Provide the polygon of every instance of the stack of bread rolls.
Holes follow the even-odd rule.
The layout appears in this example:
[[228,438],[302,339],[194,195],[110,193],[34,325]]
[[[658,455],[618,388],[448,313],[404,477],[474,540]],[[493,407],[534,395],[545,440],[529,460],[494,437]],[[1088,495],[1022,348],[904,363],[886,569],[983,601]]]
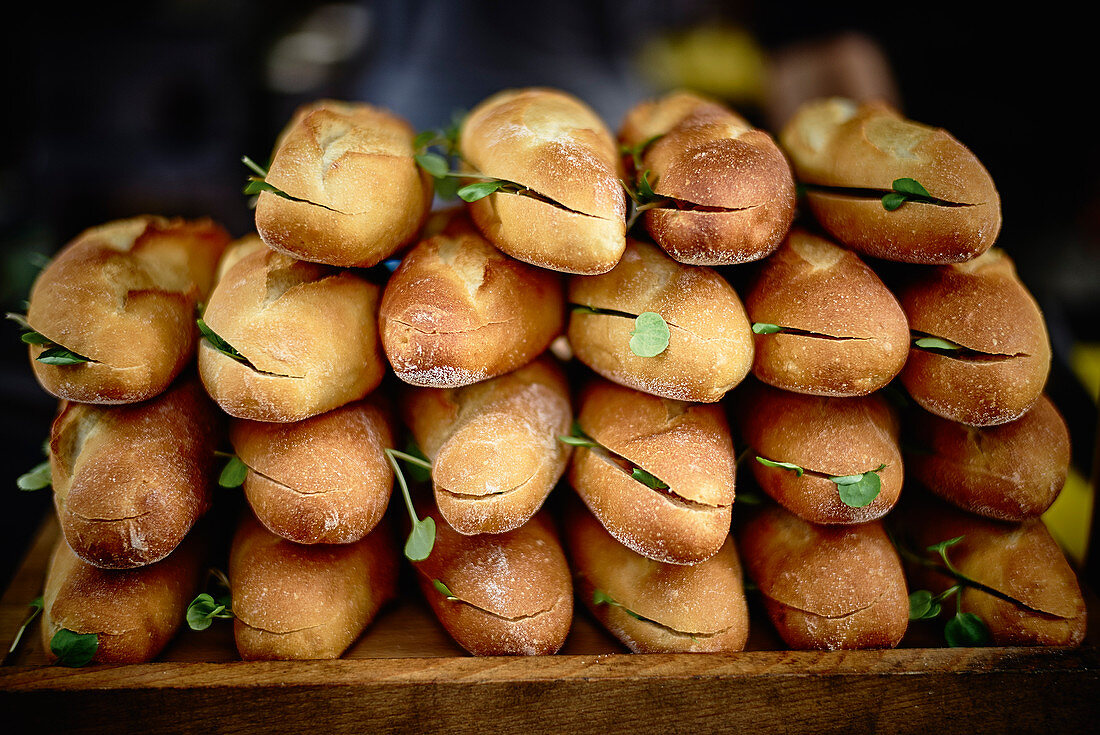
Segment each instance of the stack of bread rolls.
[[[910,121],[884,106],[825,99],[806,104],[776,139],[715,100],[680,91],[630,109],[616,137],[584,102],[560,90],[532,88],[502,91],[472,107],[444,160],[394,113],[361,103],[321,100],[299,109],[279,136],[255,204],[256,232],[234,241],[215,223],[140,217],[91,229],[64,248],[36,282],[24,324],[32,365],[43,387],[62,400],[49,445],[56,508],[63,532],[46,581],[44,634],[47,645],[59,629],[100,636],[95,661],[149,661],[174,634],[212,565],[226,568],[230,602],[206,616],[232,617],[238,651],[244,659],[334,658],[349,649],[389,600],[417,588],[446,631],[472,655],[555,654],[568,637],[576,600],[633,652],[734,652],[746,647],[753,599],[789,647],[826,649],[897,646],[907,631],[909,584],[887,527],[917,544],[907,554],[963,534],[958,566],[1002,595],[967,586],[960,605],[981,614],[996,643],[1075,644],[1083,636],[1083,605],[1073,574],[1039,519],[1064,484],[1070,453],[1065,424],[1043,392],[1051,351],[1042,315],[995,241],[1000,227],[999,195],[978,159],[949,133]],[[246,501],[224,561],[199,518],[234,492]],[[464,205],[432,210],[431,183],[459,178]],[[939,593],[952,577],[940,573],[912,580]],[[960,520],[921,507],[946,500]],[[1041,564],[1012,550],[1033,543]],[[882,260],[908,264],[880,276]],[[396,481],[405,501],[389,503]]]

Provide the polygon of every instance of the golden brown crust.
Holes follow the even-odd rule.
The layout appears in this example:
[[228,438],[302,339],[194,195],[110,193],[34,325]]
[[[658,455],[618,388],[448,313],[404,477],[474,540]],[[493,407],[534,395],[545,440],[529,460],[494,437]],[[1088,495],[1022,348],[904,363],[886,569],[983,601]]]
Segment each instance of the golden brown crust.
[[1070,441],[1065,422],[1049,398],[1043,395],[1023,417],[1005,424],[984,428],[968,426],[945,420],[923,411],[914,411],[908,422],[916,448],[907,456],[907,465],[915,479],[937,495],[967,511],[998,520],[1019,521],[1039,516],[1049,508],[1065,485],[1070,459]]
[[101,568],[127,569],[155,563],[173,551],[209,506],[215,476],[214,455],[222,430],[220,417],[196,378],[188,378],[149,402],[112,408],[65,402],[52,428],[50,455],[54,502],[66,541],[80,559]]
[[[816,219],[843,244],[866,255],[909,263],[940,264],[965,261],[982,254],[994,243],[1001,226],[1000,199],[989,173],[969,150],[944,130],[906,120],[882,101],[858,104],[846,99],[830,98],[805,103],[779,136],[800,181],[811,186],[806,197]],[[912,201],[888,212],[880,200],[898,178],[914,178],[935,198],[961,206],[948,206]],[[812,186],[873,190],[867,195],[830,189],[816,189]]]
[[895,647],[905,635],[908,622],[908,595],[901,562],[880,522],[874,521],[857,525],[828,527],[812,524],[773,504],[753,514],[739,533],[740,550],[747,572],[762,593],[768,615],[785,642],[794,649],[845,649]]
[[[573,603],[570,571],[551,518],[546,512],[540,512],[519,528],[502,534],[462,535],[451,528],[436,509],[421,505],[421,517],[432,516],[436,523],[436,540],[431,554],[426,560],[414,563],[420,588],[441,623],[458,644],[474,655],[546,655],[555,653],[565,641],[572,621]],[[443,583],[458,600],[450,599],[433,585],[435,579]]]
[[558,274],[526,265],[499,252],[463,219],[452,220],[443,233],[419,243],[404,259],[387,284],[380,306],[379,328],[385,353],[399,378],[411,384],[440,388],[455,388],[509,372],[533,360],[563,330],[563,287]]
[[675,92],[655,101],[644,102],[629,111],[619,138],[624,145],[635,146],[657,135],[662,136],[641,152],[642,171],[651,171],[650,181],[657,196],[673,198],[680,205],[650,209],[644,216],[649,233],[675,260],[696,265],[727,265],[758,260],[775,251],[793,221],[795,207],[795,187],[789,164],[768,133],[751,127],[743,118],[716,102],[688,92]]
[[636,315],[649,311],[662,315],[671,332],[668,348],[655,357],[641,357],[630,349],[634,318],[574,310],[570,315],[568,337],[577,357],[602,376],[621,384],[667,398],[714,403],[746,376],[752,363],[752,332],[739,296],[724,278],[711,268],[679,264],[653,245],[631,240],[618,266],[609,273],[598,276],[573,276],[568,283],[568,303]]
[[[565,532],[570,558],[575,573],[578,596],[609,631],[636,653],[663,652],[706,652],[743,650],[748,636],[749,620],[743,585],[741,565],[732,537],[727,537],[720,550],[707,560],[695,565],[673,565],[652,560],[633,552],[615,540],[587,510],[575,502],[566,517]],[[595,603],[593,595],[598,588],[622,606]]]
[[949,420],[976,426],[990,426],[1018,419],[1039,399],[1050,370],[1051,348],[1045,322],[1037,303],[1017,277],[1012,260],[997,248],[970,262],[928,270],[907,286],[899,297],[915,336],[928,335],[942,338],[985,355],[946,356],[914,347],[899,378],[917,403],[930,412]]
[[299,422],[283,424],[237,420],[230,423],[230,438],[238,457],[249,467],[243,490],[258,519],[273,533],[294,542],[304,544],[342,544],[356,542],[372,531],[382,518],[390,498],[394,477],[384,451],[394,446],[392,420],[388,407],[371,397]]
[[302,420],[364,397],[379,384],[385,371],[377,331],[378,287],[349,271],[341,271],[293,259],[268,249],[245,256],[227,272],[211,295],[203,317],[207,325],[247,359],[254,368],[219,352],[203,339],[199,351],[199,370],[207,390],[224,411],[235,417],[259,421],[286,422]]
[[184,619],[187,606],[199,587],[203,560],[203,541],[192,535],[166,558],[154,564],[130,570],[108,570],[95,567],[77,557],[63,539],[59,539],[51,557],[44,588],[41,632],[43,647],[51,658],[50,641],[59,629],[64,628],[79,634],[97,633],[98,641],[92,663],[141,663],[153,660],[173,637]]
[[[854,398],[830,398],[800,395],[755,384],[739,404],[740,429],[752,452],[748,462],[757,481],[768,494],[791,512],[812,523],[825,524],[845,524],[862,523],[882,517],[892,509],[900,496],[904,474],[901,454],[898,443],[899,422],[886,400],[878,395]],[[838,485],[827,478],[851,476],[875,470],[881,465],[879,494],[871,503],[859,509],[841,502]],[[756,461],[754,456],[761,456],[772,461],[792,463],[806,470],[801,476],[790,470],[766,466]]]
[[249,234],[243,237],[233,241],[226,247],[218,263],[215,280],[215,284],[240,260],[255,252],[263,250],[267,247],[257,234]]
[[319,544],[306,546],[295,544],[269,532],[250,513],[246,513],[233,539],[229,562],[235,642],[242,659],[337,659],[363,632],[381,607],[395,596],[398,571],[397,547],[388,526],[383,524],[357,542],[339,545]]
[[[594,514],[616,539],[632,550],[651,559],[676,564],[698,564],[717,553],[729,533],[735,489],[735,466],[732,443],[724,413],[719,406],[692,404],[656,397],[597,379],[582,392],[578,422],[582,431],[607,450],[576,447],[570,469],[570,482]],[[630,475],[636,466],[668,485],[666,490],[653,489]]]
[[461,534],[502,533],[525,524],[539,509],[565,470],[571,449],[555,437],[569,434],[572,418],[569,389],[562,371],[550,357],[543,357],[526,366],[498,378],[459,389],[416,388],[405,392],[402,403],[403,415],[418,445],[433,462],[432,475],[436,502],[446,522]]
[[[969,586],[962,591],[961,611],[976,613],[986,623],[995,645],[1031,645],[1078,646],[1085,638],[1087,617],[1084,600],[1075,573],[1040,518],[1029,519],[1020,524],[1007,524],[970,515],[939,501],[907,506],[901,520],[909,540],[918,549],[961,536],[962,540],[949,547],[948,554],[952,563],[961,573],[1022,603],[1017,605]],[[956,582],[928,567],[913,565],[913,585],[924,587],[937,594]]]
[[428,213],[433,195],[430,175],[415,164],[413,144],[414,130],[406,121],[386,110],[359,103],[319,100],[299,109],[281,135],[265,181],[294,199],[263,191],[256,204],[256,230],[267,245],[296,258],[345,267],[373,266],[413,239]]
[[885,386],[903,369],[909,350],[909,327],[900,304],[878,277],[857,255],[796,227],[779,250],[760,267],[745,301],[750,321],[784,327],[799,331],[755,335],[754,375],[762,381],[785,390],[816,395],[841,396],[865,395]]
[[473,220],[493,244],[514,258],[545,268],[572,273],[601,274],[613,268],[625,248],[626,196],[621,184],[616,143],[602,121],[581,100],[555,89],[530,88],[502,91],[481,102],[468,115],[462,127],[460,142],[463,158],[479,174],[520,184],[555,203],[523,195],[495,193],[468,205]]
[[207,219],[190,221],[143,215],[90,228],[66,245],[39,275],[32,289],[27,316],[30,326],[50,340],[92,361],[74,365],[50,365],[36,360],[49,345],[28,346],[34,374],[44,389],[59,398],[85,403],[116,404],[146,400],[164,391],[195,354],[194,310],[197,303],[205,298],[212,285],[217,261],[230,238],[223,228]]

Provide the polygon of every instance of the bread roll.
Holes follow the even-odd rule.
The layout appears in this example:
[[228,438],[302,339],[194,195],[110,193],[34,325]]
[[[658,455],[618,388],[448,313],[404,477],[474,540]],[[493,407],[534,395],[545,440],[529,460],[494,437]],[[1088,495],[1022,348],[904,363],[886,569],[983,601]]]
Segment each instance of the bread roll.
[[[749,620],[743,585],[741,564],[732,537],[727,537],[718,553],[703,562],[693,565],[674,565],[652,560],[635,553],[615,540],[591,514],[577,503],[565,521],[565,534],[570,558],[576,577],[577,594],[597,619],[632,651],[637,653],[741,651],[747,642]],[[595,602],[596,589],[609,596],[618,604]]]
[[[710,268],[681,265],[650,244],[632,240],[618,266],[607,275],[570,278],[568,302],[589,309],[574,309],[570,315],[568,337],[578,359],[603,376],[618,383],[662,397],[699,402],[716,402],[747,375],[753,361],[752,331],[739,296],[720,274]],[[637,315],[649,311],[660,314],[671,332],[667,349],[654,357],[642,357],[631,350],[630,342]],[[591,308],[615,313],[591,313]]]
[[109,570],[95,567],[78,558],[63,539],[59,539],[51,557],[45,581],[42,616],[42,642],[48,656],[54,659],[49,643],[62,627],[78,634],[97,634],[98,643],[91,663],[141,663],[153,660],[171,640],[185,617],[186,608],[199,589],[203,570],[202,540],[193,535],[166,558],[154,564],[135,569]]
[[915,337],[930,336],[945,339],[962,348],[945,354],[913,345],[900,379],[919,406],[945,419],[975,426],[989,426],[1017,420],[1037,401],[1042,392],[1050,369],[1051,349],[1044,318],[1036,302],[1018,278],[1011,259],[997,248],[970,262],[924,271],[902,291],[900,299]]
[[[901,425],[887,401],[879,395],[853,398],[831,398],[801,395],[754,384],[739,403],[740,430],[751,451],[747,463],[760,486],[774,499],[791,512],[812,523],[823,524],[846,524],[863,523],[882,517],[894,507],[900,495],[904,474],[898,439]],[[869,473],[878,474],[880,485],[878,495],[866,506],[852,507],[841,500],[842,487],[830,480]],[[794,464],[805,471],[800,475],[793,470],[767,466],[755,460],[756,455],[772,461]]]
[[746,570],[761,592],[767,614],[786,644],[794,649],[823,649],[827,650],[894,647],[902,640],[908,626],[908,596],[901,562],[880,522],[876,521],[851,526],[829,527],[812,524],[775,505],[770,505],[751,515],[739,532],[740,551]]
[[224,251],[218,263],[216,275],[215,284],[240,260],[254,252],[266,250],[267,247],[257,234],[249,234],[230,243]]
[[[632,550],[648,558],[674,564],[697,564],[717,554],[729,533],[735,484],[735,459],[729,429],[723,410],[719,406],[694,404],[656,397],[597,379],[583,389],[577,421],[581,430],[601,448],[576,447],[570,469],[570,482],[593,513],[616,539]],[[636,478],[635,468],[650,474],[667,487],[657,489]]]
[[522,194],[497,192],[468,205],[474,222],[494,245],[512,257],[544,268],[572,273],[594,274],[607,272],[619,261],[625,247],[626,199],[615,141],[604,124],[588,106],[569,94],[552,89],[529,88],[501,91],[478,104],[464,120],[459,141],[463,159],[474,172],[523,186]]
[[51,429],[50,458],[54,502],[65,539],[76,555],[88,563],[101,568],[126,569],[152,564],[167,556],[179,544],[210,505],[215,475],[215,451],[223,430],[220,417],[195,377],[179,382],[152,401],[115,408],[65,402]]
[[362,398],[380,383],[385,370],[377,333],[378,287],[352,273],[296,260],[271,250],[260,250],[243,258],[226,273],[211,295],[203,317],[206,325],[246,360],[236,360],[216,348],[205,338],[199,348],[199,371],[208,392],[225,412],[235,417],[268,422],[299,421]]
[[565,470],[571,448],[556,438],[569,433],[572,419],[569,390],[564,376],[552,358],[544,357],[507,375],[460,389],[417,388],[407,391],[402,402],[403,418],[421,449],[431,460],[435,501],[450,526],[462,534],[503,533],[523,525],[536,513]]
[[455,388],[506,373],[529,362],[542,352],[563,329],[563,291],[559,275],[510,259],[487,242],[463,217],[452,221],[443,232],[420,243],[406,256],[385,287],[380,309],[379,328],[385,353],[399,378],[410,384],[442,388]]
[[[32,369],[43,388],[58,398],[84,403],[115,404],[147,400],[164,391],[195,354],[194,311],[197,303],[205,299],[213,283],[216,264],[230,238],[223,228],[207,219],[191,221],[143,215],[90,228],[66,245],[39,275],[32,288],[27,315],[30,326],[53,344],[29,344]],[[38,361],[43,352],[58,345],[89,360],[78,364],[56,365]]]
[[[946,131],[908,120],[882,101],[858,104],[842,97],[814,100],[803,105],[781,132],[780,141],[791,160],[797,178],[807,186],[806,198],[815,217],[841,244],[873,257],[910,263],[945,264],[969,260],[986,251],[995,241],[1001,226],[1000,198],[989,174],[974,154]],[[910,200],[891,211],[884,206],[882,197],[892,191],[897,179],[915,179],[937,202]]]
[[[446,630],[459,645],[474,655],[547,655],[555,653],[565,641],[572,621],[573,601],[570,571],[551,519],[547,513],[538,513],[524,525],[506,533],[469,536],[460,534],[448,525],[438,510],[426,504],[421,507],[420,517],[432,516],[437,524],[435,545],[428,559],[413,564],[421,591]],[[449,593],[445,593],[435,585],[438,580]]]
[[745,119],[718,102],[682,90],[636,106],[627,114],[618,138],[625,147],[635,148],[653,140],[640,154],[641,169],[633,172],[635,180],[649,170],[648,180],[656,195],[672,201],[644,213],[645,227],[657,243],[676,260],[695,265],[727,265],[757,260],[773,253],[792,224],[795,208],[795,186],[788,161],[768,133],[752,127]]
[[257,232],[268,246],[299,259],[347,267],[365,267],[377,264],[414,238],[430,209],[433,193],[430,174],[416,166],[413,142],[415,131],[406,121],[386,110],[361,103],[319,100],[299,108],[280,137],[265,181],[287,196],[265,190],[257,197],[255,217]]
[[327,659],[337,658],[360,636],[383,605],[395,596],[399,562],[395,540],[384,523],[357,542],[339,545],[317,544],[308,546],[295,544],[270,533],[250,513],[246,513],[233,539],[229,561],[229,571],[236,646],[244,660]]
[[[1086,608],[1077,579],[1059,546],[1039,517],[1017,524],[1002,523],[964,513],[944,503],[930,501],[906,506],[898,518],[902,527],[901,540],[915,550],[962,536],[961,540],[947,548],[948,559],[962,574],[1019,602],[1015,604],[971,586],[965,586],[961,592],[960,610],[978,615],[987,626],[995,645],[1023,645],[1078,646],[1084,640],[1086,629]],[[938,594],[956,583],[955,579],[924,565],[911,565],[912,585]],[[925,551],[929,558],[938,561],[938,556]]]
[[1065,422],[1049,398],[1043,396],[1019,419],[1002,425],[984,428],[972,427],[939,418],[923,411],[914,411],[907,423],[915,446],[907,455],[906,462],[914,478],[938,496],[969,512],[1003,521],[1020,521],[1040,515],[1050,507],[1064,486],[1070,461],[1070,439]]
[[755,334],[754,376],[773,386],[794,392],[831,396],[865,395],[886,386],[903,369],[909,349],[908,323],[899,303],[877,276],[858,256],[802,229],[794,229],[777,253],[760,266],[744,302],[752,323],[780,326],[783,331]]
[[342,544],[356,542],[372,531],[380,521],[389,503],[394,477],[384,450],[394,446],[391,412],[379,401],[369,399],[355,402],[303,421],[281,424],[237,419],[230,423],[230,438],[237,456],[249,467],[244,483],[244,492],[257,518],[274,534],[301,544]]

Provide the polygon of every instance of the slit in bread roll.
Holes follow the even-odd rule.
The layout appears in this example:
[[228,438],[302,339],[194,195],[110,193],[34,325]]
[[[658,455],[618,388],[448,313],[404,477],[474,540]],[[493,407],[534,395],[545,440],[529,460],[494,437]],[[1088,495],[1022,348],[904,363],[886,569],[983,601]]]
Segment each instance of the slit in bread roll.
[[[952,565],[964,575],[1015,600],[1011,603],[972,586],[966,586],[961,590],[960,610],[978,615],[986,625],[995,645],[1046,646],[1078,646],[1084,640],[1087,624],[1085,603],[1075,573],[1058,545],[1040,518],[1030,518],[1018,524],[995,521],[971,515],[934,498],[921,498],[922,502],[908,503],[898,512],[899,540],[917,550],[952,539],[963,537],[947,549]],[[928,565],[909,565],[912,584],[938,594],[957,582]]]
[[86,562],[100,568],[127,569],[155,563],[171,553],[210,506],[215,473],[215,451],[222,431],[221,418],[195,376],[181,381],[150,402],[114,407],[64,402],[51,430],[50,461],[55,505],[65,539],[76,555]]
[[[231,238],[223,228],[207,219],[189,220],[142,215],[90,228],[62,248],[36,279],[30,295],[27,317],[30,326],[53,344],[30,344],[29,353],[34,374],[44,389],[60,399],[105,405],[144,401],[164,391],[193,357],[195,348],[194,310],[212,288],[217,261]],[[89,360],[80,364],[54,365],[38,361],[44,351],[58,345]]]
[[298,545],[271,533],[249,512],[245,513],[233,539],[228,563],[236,646],[244,660],[334,659],[340,657],[364,631],[382,606],[396,595],[399,562],[396,541],[385,522],[357,542],[335,545],[326,544]]
[[477,174],[519,184],[534,196],[496,192],[467,205],[474,221],[493,244],[512,257],[543,268],[571,273],[595,274],[609,271],[619,261],[625,247],[626,197],[621,181],[617,145],[603,122],[581,100],[558,90],[539,88],[503,90],[479,103],[464,120],[459,141],[463,159]]
[[913,478],[937,495],[966,511],[998,520],[1019,522],[1040,515],[1050,507],[1064,486],[1070,462],[1070,440],[1065,421],[1048,397],[1043,396],[1020,419],[993,427],[973,427],[946,420],[915,409],[906,424],[913,441],[912,451],[907,452],[906,462]]
[[565,470],[571,449],[555,437],[569,433],[572,417],[569,389],[562,371],[551,358],[544,356],[524,367],[500,377],[458,389],[413,388],[406,391],[402,401],[403,416],[421,450],[432,462],[432,475],[436,504],[449,525],[461,534],[504,533],[523,525],[537,512]]
[[[717,554],[729,533],[735,489],[735,462],[729,428],[723,411],[718,405],[694,404],[657,397],[597,379],[583,389],[577,422],[582,432],[600,447],[576,446],[570,468],[570,482],[590,510],[619,542],[647,558],[674,564],[697,564]],[[659,489],[636,478],[636,468],[655,478],[665,487]]]
[[[777,390],[757,382],[740,397],[737,409],[742,436],[750,448],[750,457],[759,456],[771,461],[793,464],[804,470],[801,474],[779,467],[768,466],[752,459],[748,463],[756,480],[769,495],[791,512],[814,524],[858,524],[881,518],[895,506],[902,489],[904,473],[899,442],[900,422],[888,402],[880,395],[850,398],[832,398],[803,395]],[[861,507],[853,507],[841,501],[841,487],[830,479],[855,476],[874,471],[879,476],[879,492],[870,503]]]
[[777,248],[793,222],[795,207],[795,186],[789,164],[769,134],[750,125],[744,118],[718,102],[683,90],[638,105],[628,112],[618,136],[624,148],[645,147],[640,152],[641,169],[634,172],[635,179],[649,171],[655,195],[670,202],[644,212],[644,221],[649,234],[674,260],[695,265],[731,265],[765,258]]
[[243,357],[235,360],[204,338],[199,347],[199,371],[206,389],[224,411],[234,417],[266,422],[289,422],[302,420],[364,397],[380,383],[385,369],[377,333],[378,287],[352,272],[296,260],[266,248],[248,254],[229,269],[211,294],[203,318],[208,327]]
[[237,456],[249,468],[242,489],[257,518],[273,533],[294,542],[304,544],[343,544],[356,542],[372,531],[382,518],[390,498],[394,477],[384,451],[394,446],[392,419],[388,406],[371,397],[299,422],[278,424],[237,419],[230,422],[230,438]]
[[[740,562],[734,540],[728,536],[719,551],[707,560],[694,565],[667,564],[641,556],[621,544],[578,501],[570,504],[564,523],[566,542],[576,581],[576,593],[596,618],[634,653],[741,651],[748,638],[749,620]],[[614,601],[599,603],[594,600],[597,590]]]
[[755,334],[754,376],[767,383],[785,390],[816,395],[841,396],[865,395],[886,386],[903,368],[909,349],[909,331],[906,317],[897,299],[874,273],[857,255],[803,229],[795,228],[778,251],[760,266],[744,302],[753,324],[775,325],[782,331]]
[[[1000,197],[989,174],[972,152],[946,131],[906,119],[887,104],[879,101],[859,104],[845,98],[827,98],[806,102],[781,131],[780,141],[791,160],[797,179],[807,187],[806,198],[815,218],[842,244],[869,256],[908,263],[945,264],[969,260],[991,248],[1001,228]],[[893,211],[885,208],[882,197],[891,192],[897,179],[915,179],[936,201],[909,200]]]
[[975,426],[989,426],[1016,420],[1035,404],[1042,392],[1050,370],[1051,348],[1045,322],[1039,306],[1018,277],[1012,260],[1000,249],[993,249],[973,261],[924,271],[904,288],[899,297],[915,339],[929,335],[953,343],[957,349],[946,351],[923,348],[915,341],[899,378],[914,400],[927,411],[949,420]]
[[[568,337],[577,358],[608,380],[655,395],[687,401],[716,402],[748,374],[753,358],[752,332],[744,308],[736,292],[718,272],[708,267],[681,265],[652,244],[631,240],[619,264],[609,273],[596,276],[573,276],[568,283],[568,301],[574,308],[569,318]],[[668,348],[653,357],[642,357],[631,350],[630,342],[637,315],[654,311],[667,323],[670,333]]]
[[451,528],[436,508],[424,502],[418,509],[421,518],[432,517],[436,523],[435,547],[427,559],[413,563],[420,589],[442,625],[460,646],[476,656],[507,655],[547,655],[555,653],[564,643],[572,623],[573,603],[570,570],[551,517],[545,511],[537,513],[525,524],[503,534],[463,535]]
[[774,504],[753,513],[738,531],[741,556],[747,572],[761,592],[767,614],[786,644],[794,649],[822,649],[826,650],[895,647],[902,639],[908,626],[908,594],[900,559],[879,520],[850,526],[821,526],[810,523]]
[[64,539],[59,539],[51,557],[45,581],[41,626],[43,647],[53,659],[50,643],[55,634],[63,628],[82,635],[96,634],[98,641],[91,663],[143,663],[153,660],[172,639],[185,617],[186,608],[201,584],[206,539],[197,530],[162,561],[135,569],[119,570],[102,569],[88,564],[75,555]]
[[279,138],[265,182],[282,192],[261,191],[254,212],[257,231],[268,246],[299,259],[345,267],[372,267],[412,240],[429,212],[433,194],[430,175],[414,162],[414,129],[404,120],[388,111],[362,103],[327,100],[314,101],[298,109]]
[[497,250],[462,217],[453,218],[442,233],[421,242],[408,253],[385,287],[379,313],[379,329],[385,353],[397,376],[409,384],[439,388],[456,388],[509,372],[533,360],[563,331],[563,287],[559,275],[518,262]]

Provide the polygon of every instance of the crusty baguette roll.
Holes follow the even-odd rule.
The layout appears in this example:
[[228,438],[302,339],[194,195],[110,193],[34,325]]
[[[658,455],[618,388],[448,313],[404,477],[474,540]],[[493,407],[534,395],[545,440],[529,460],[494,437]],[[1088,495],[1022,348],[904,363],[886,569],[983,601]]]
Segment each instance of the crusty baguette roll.
[[[58,398],[85,403],[114,404],[144,401],[164,391],[193,357],[197,335],[194,325],[194,308],[211,290],[217,262],[230,237],[223,228],[207,219],[191,221],[143,216],[108,223],[85,231],[63,248],[39,275],[32,288],[27,315],[30,326],[54,344],[30,344],[29,352],[35,376],[44,389]],[[58,345],[90,361],[71,365],[55,365],[37,361],[45,350]]]
[[[1057,543],[1039,518],[1031,518],[1019,524],[1011,524],[980,518],[930,498],[919,504],[907,504],[897,516],[901,527],[900,541],[917,550],[962,536],[961,540],[947,548],[948,559],[962,574],[1019,602],[1015,604],[970,586],[964,586],[960,603],[961,611],[977,614],[989,629],[993,643],[997,645],[1020,645],[1077,646],[1084,640],[1087,620],[1085,604],[1075,573]],[[955,579],[928,566],[912,564],[910,568],[912,586],[938,594],[955,583]]]
[[[732,537],[728,536],[718,553],[703,562],[693,565],[674,565],[655,561],[635,553],[614,539],[584,507],[575,502],[565,520],[565,537],[576,582],[577,594],[597,619],[617,638],[635,653],[741,651],[746,644],[749,624],[740,560]],[[615,602],[596,602],[596,590],[611,598]]]
[[544,357],[501,377],[458,389],[415,388],[406,391],[402,403],[403,418],[423,452],[432,462],[432,475],[436,504],[449,525],[462,534],[503,533],[523,525],[536,513],[565,470],[571,449],[556,437],[569,434],[572,418],[569,389],[562,371],[550,357]]
[[[436,523],[436,537],[433,550],[427,559],[413,564],[421,591],[443,626],[460,646],[476,656],[507,655],[547,655],[555,653],[564,643],[572,623],[573,601],[570,571],[551,518],[546,512],[538,513],[524,525],[505,533],[468,536],[458,533],[448,525],[436,508],[422,504],[419,517],[433,517]],[[448,592],[442,591],[435,583],[440,583]]]
[[774,504],[753,513],[739,530],[740,551],[747,573],[761,592],[767,614],[786,644],[794,649],[846,649],[895,647],[901,640],[908,627],[908,595],[901,562],[880,521],[847,526],[822,526],[811,524]]
[[220,416],[196,378],[190,378],[177,383],[152,401],[117,407],[108,407],[64,402],[51,430],[50,457],[54,502],[65,539],[76,555],[86,562],[100,568],[127,569],[155,563],[173,551],[209,507],[215,476],[215,451],[223,431]]
[[[1000,198],[991,177],[974,154],[946,131],[907,120],[883,101],[860,104],[840,97],[806,102],[784,128],[779,138],[792,162],[797,179],[807,186],[806,198],[816,219],[842,244],[869,256],[910,263],[941,264],[965,261],[983,253],[994,243],[1001,226]],[[881,198],[892,190],[897,179],[914,179],[938,202],[908,201],[890,212]]]
[[463,218],[454,218],[442,233],[423,241],[410,251],[387,283],[380,306],[379,329],[384,350],[398,377],[409,384],[453,389],[511,371],[527,363],[540,354],[563,329],[563,291],[560,275],[513,260],[492,246]]
[[226,413],[239,418],[272,422],[292,422],[314,416],[365,396],[380,383],[385,370],[377,333],[378,287],[351,272],[305,262],[265,249],[248,254],[229,270],[211,294],[203,318],[209,328],[244,357],[244,361],[232,358],[204,339],[199,347],[199,369],[205,388]]
[[255,252],[265,250],[267,247],[257,234],[250,234],[229,243],[223,253],[217,265],[215,284],[220,281],[223,277],[238,261]]
[[[753,344],[751,328],[742,303],[730,284],[712,268],[679,264],[653,245],[632,239],[618,267],[601,276],[575,276],[569,280],[568,303],[589,308],[572,310],[567,335],[578,359],[609,380],[649,393],[673,399],[714,403],[746,376],[752,364]],[[642,357],[630,349],[631,332],[635,330],[635,317],[645,312],[658,312],[670,328],[668,348],[654,357]]]
[[[579,428],[601,447],[576,446],[570,468],[570,483],[598,519],[619,542],[647,558],[674,564],[697,564],[717,554],[729,533],[735,489],[735,458],[727,420],[721,406],[689,403],[649,395],[598,379],[585,386],[580,399]],[[668,487],[656,488],[636,478],[635,468],[649,474]]]
[[248,468],[243,488],[248,501],[258,519],[274,534],[301,544],[342,544],[356,542],[372,531],[382,518],[390,498],[394,476],[384,450],[394,446],[392,418],[387,407],[370,397],[302,421],[290,423],[269,423],[238,419],[230,422],[230,439],[237,455]]
[[912,451],[907,452],[906,463],[913,477],[938,496],[969,512],[1003,521],[1022,521],[1044,513],[1059,495],[1066,481],[1070,460],[1070,437],[1064,420],[1049,398],[1043,396],[1020,419],[1004,424],[985,428],[969,426],[946,420],[916,409],[906,422],[913,441]]
[[381,524],[357,542],[338,545],[297,545],[271,533],[250,514],[246,512],[234,537],[229,558],[229,574],[236,646],[244,660],[337,659],[364,631],[381,607],[396,595],[399,559],[395,540],[386,524]]
[[776,253],[760,266],[744,302],[752,323],[779,326],[783,331],[755,334],[754,375],[762,381],[785,390],[816,395],[851,396],[868,394],[888,384],[903,369],[909,349],[909,333],[907,320],[899,302],[876,275],[856,254],[797,227]]
[[795,186],[788,161],[767,132],[752,127],[745,119],[718,102],[682,90],[638,105],[628,112],[618,137],[624,147],[646,146],[640,153],[641,169],[633,172],[635,179],[646,173],[656,195],[672,201],[644,212],[645,227],[657,243],[676,260],[695,265],[726,265],[758,260],[774,252],[793,222],[796,201]]
[[572,273],[594,274],[607,272],[617,263],[625,247],[626,195],[621,182],[617,146],[606,126],[587,105],[571,95],[553,89],[531,88],[501,91],[478,104],[463,121],[459,142],[464,161],[477,174],[512,182],[526,188],[522,194],[497,192],[468,205],[474,222],[495,246],[514,258],[545,268]]
[[430,175],[415,164],[413,142],[415,131],[405,120],[385,110],[362,103],[320,100],[299,108],[279,139],[265,181],[285,194],[261,191],[256,204],[255,217],[257,232],[268,246],[299,259],[347,267],[372,267],[413,239],[427,215],[433,195]]
[[102,569],[88,564],[75,555],[64,539],[59,539],[51,556],[44,587],[41,631],[43,646],[50,658],[54,658],[49,642],[62,627],[78,634],[97,634],[98,643],[91,663],[141,663],[153,660],[171,640],[185,617],[186,608],[199,589],[204,568],[203,540],[193,534],[171,554],[157,563],[135,569],[121,570]]
[[963,348],[946,352],[922,348],[915,342],[899,378],[917,403],[927,411],[952,421],[977,426],[997,425],[1018,419],[1038,400],[1050,370],[1051,348],[1045,322],[1037,303],[1018,278],[1012,260],[997,248],[970,262],[924,271],[900,293],[900,299],[914,337],[930,336],[945,339]]
[[[904,474],[899,441],[900,422],[888,402],[880,395],[851,398],[832,398],[803,395],[779,390],[757,383],[739,397],[738,410],[741,433],[750,450],[747,463],[760,486],[786,509],[814,524],[848,524],[863,523],[882,517],[894,507],[900,495]],[[828,478],[852,477],[874,471],[880,482],[879,494],[867,505],[852,507],[841,500],[842,487]],[[801,475],[792,470],[764,465],[756,460],[757,456],[776,462],[793,464],[805,470]]]

